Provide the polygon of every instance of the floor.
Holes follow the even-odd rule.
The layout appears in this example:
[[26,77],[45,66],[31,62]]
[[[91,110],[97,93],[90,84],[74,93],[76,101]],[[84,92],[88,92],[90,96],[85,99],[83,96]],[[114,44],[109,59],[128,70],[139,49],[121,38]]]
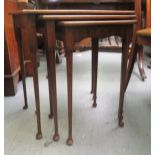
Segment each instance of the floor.
[[41,106],[41,118],[43,137],[40,141],[35,139],[36,129],[36,123],[35,108],[33,84],[32,78],[28,78],[26,79],[28,94],[28,100],[29,108],[25,111],[21,109],[24,104],[22,86],[21,82],[19,83],[17,95],[13,97],[5,97],[5,155],[104,155],[151,155],[151,89],[151,70],[147,68],[145,63],[145,69],[147,77],[144,83],[140,79],[137,64],[135,66],[130,83],[125,96],[124,107],[124,120],[125,124],[124,128],[118,127],[117,120],[117,115],[119,99],[120,75],[120,70],[121,54],[99,53],[99,59],[97,104],[98,104],[96,108],[92,108],[92,95],[90,94],[91,80],[91,55],[90,51],[80,53],[74,53],[74,60],[73,103],[73,134],[74,142],[73,146],[68,146],[65,144],[67,136],[67,131],[68,127],[67,122],[67,96],[66,73],[65,71],[66,67],[65,58],[63,58],[62,63],[57,66],[57,81],[58,103],[58,114],[60,139],[57,143],[51,140],[54,129],[53,126],[53,120],[48,119],[49,109],[49,104],[48,83],[46,77],[47,72],[46,69],[46,62],[44,57],[41,57],[41,63],[39,69],[40,98]]

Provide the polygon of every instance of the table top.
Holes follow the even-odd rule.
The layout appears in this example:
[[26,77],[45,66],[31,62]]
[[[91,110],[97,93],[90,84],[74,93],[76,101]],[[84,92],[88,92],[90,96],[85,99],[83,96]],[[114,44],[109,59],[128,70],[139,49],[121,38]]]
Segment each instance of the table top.
[[57,25],[62,26],[68,26],[66,27],[72,26],[70,27],[75,26],[92,26],[107,25],[127,25],[134,24],[138,21],[134,20],[107,20],[103,21],[59,21],[57,24]]
[[13,15],[24,14],[37,14],[35,15],[41,14],[39,15],[44,14],[103,14],[101,15],[106,14],[122,14],[120,15],[127,14],[135,14],[135,11],[131,10],[74,10],[58,9],[49,10],[43,9],[25,9],[17,11],[16,11],[9,13]]
[[52,3],[127,3],[134,2],[134,0],[94,0],[96,1],[92,0],[40,0],[41,3],[49,3],[47,4]]
[[40,15],[39,14],[38,19],[47,20],[85,20],[90,19],[93,20],[91,19],[100,20],[103,19],[101,20],[109,19],[107,20],[114,19],[122,19],[120,20],[125,19],[135,19],[136,17],[136,15]]

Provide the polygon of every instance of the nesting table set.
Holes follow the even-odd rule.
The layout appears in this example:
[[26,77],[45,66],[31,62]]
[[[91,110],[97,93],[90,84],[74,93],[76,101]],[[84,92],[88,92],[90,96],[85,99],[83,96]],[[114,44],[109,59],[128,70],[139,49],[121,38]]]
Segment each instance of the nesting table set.
[[134,40],[134,36],[136,29],[136,18],[135,11],[131,10],[49,10],[37,9],[35,10],[23,10],[12,13],[14,21],[14,25],[19,52],[23,86],[24,95],[25,103],[24,109],[28,108],[27,99],[25,78],[24,61],[24,56],[22,48],[22,39],[24,34],[23,30],[27,32],[26,34],[28,39],[27,41],[27,45],[29,48],[31,53],[33,68],[33,76],[35,97],[36,105],[37,127],[38,130],[36,136],[37,140],[42,138],[40,115],[39,83],[38,79],[37,62],[37,38],[36,33],[38,28],[41,27],[44,29],[44,36],[46,44],[46,56],[47,60],[48,80],[49,85],[50,107],[50,112],[49,117],[54,119],[54,127],[55,129],[53,138],[54,142],[59,140],[58,124],[57,113],[57,97],[56,80],[55,57],[56,39],[63,41],[64,43],[66,57],[67,75],[68,106],[68,132],[67,145],[73,145],[72,130],[72,86],[73,54],[75,42],[77,42],[84,38],[88,37],[92,37],[92,90],[94,102],[93,103],[93,107],[96,107],[97,85],[98,54],[98,42],[99,38],[103,38],[108,37],[112,35],[120,36],[122,39],[122,54],[121,71],[120,90],[120,94],[118,116],[118,123],[121,127],[124,125],[123,120],[123,110],[124,94],[126,89],[128,72],[128,54],[129,44]]

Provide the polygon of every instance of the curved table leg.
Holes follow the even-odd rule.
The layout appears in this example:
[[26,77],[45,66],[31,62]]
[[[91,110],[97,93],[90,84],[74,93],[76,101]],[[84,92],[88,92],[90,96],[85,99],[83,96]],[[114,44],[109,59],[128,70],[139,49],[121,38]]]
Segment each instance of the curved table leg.
[[127,73],[126,85],[125,92],[127,88],[130,80],[131,76],[134,66],[137,55],[138,47],[137,43],[134,48],[133,50],[132,48],[133,52],[132,51],[131,56],[129,60],[128,70]]
[[122,41],[122,53],[121,68],[121,74],[120,89],[120,96],[119,103],[118,118],[118,123],[120,127],[123,127],[124,126],[123,117],[123,112],[124,98],[126,83],[126,79],[127,67],[128,55],[129,43],[127,38],[123,38]]
[[141,44],[138,49],[138,66],[141,77],[141,78],[143,82],[146,78],[145,71],[144,72],[143,58],[143,47]]

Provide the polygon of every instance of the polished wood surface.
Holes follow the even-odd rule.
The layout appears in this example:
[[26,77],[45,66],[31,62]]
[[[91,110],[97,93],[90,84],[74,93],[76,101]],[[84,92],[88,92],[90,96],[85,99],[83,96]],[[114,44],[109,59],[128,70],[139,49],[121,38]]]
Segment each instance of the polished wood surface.
[[[17,5],[15,2],[11,2],[7,0],[5,0],[4,3],[4,24],[5,42],[4,59],[4,63],[5,61],[4,68],[4,95],[6,96],[15,95],[17,91],[17,85],[19,78],[20,65],[19,64],[18,52],[17,43],[15,39],[15,35],[13,22],[12,17],[7,14],[11,11],[14,11],[18,9]],[[13,58],[15,59],[12,59]]]
[[[140,0],[137,0],[136,2],[133,0],[97,0],[98,1],[90,0],[84,0],[80,1],[76,0],[71,1],[63,0],[45,0],[47,1],[38,0],[38,8],[50,9],[54,10],[63,9],[63,10],[67,9],[66,13],[68,10],[71,11],[74,9],[82,10],[87,9],[90,13],[95,10],[95,12],[98,11],[111,10],[112,12],[116,10],[113,9],[120,10],[128,10],[133,11],[135,4],[136,6],[135,8],[139,8]],[[91,47],[91,39],[86,39],[77,44],[79,45],[76,47],[79,49],[81,49],[85,48],[90,49]],[[137,12],[136,11],[137,16],[142,14],[140,12],[138,13],[141,9],[135,9]],[[119,48],[115,46],[111,46],[111,49],[115,48]],[[102,49],[104,48],[102,47],[101,47]],[[108,50],[109,51],[107,48],[106,51]],[[138,18],[140,19],[139,16]],[[117,43],[117,38],[116,41]],[[117,49],[116,52],[118,51]],[[139,23],[139,20],[138,21]],[[110,39],[109,40],[110,42]]]
[[113,4],[113,3],[117,4],[124,3],[122,4],[134,2],[134,0],[95,0],[97,1],[91,0],[38,0],[38,3],[41,7],[41,5],[48,6],[46,5],[50,6],[54,5],[52,6],[68,5],[72,4],[77,5],[84,5],[82,6],[87,5],[87,6],[90,5],[96,5],[98,6],[102,4]]
[[[27,39],[26,34],[27,32],[23,30],[21,35],[23,35],[23,41],[22,39],[23,45],[23,47],[22,47],[24,51],[24,60],[25,72],[26,76],[32,76],[33,74],[33,68],[31,60],[31,54],[28,46],[27,45],[27,41],[28,37]],[[34,5],[30,3],[22,2],[18,2],[17,4],[19,9],[17,10],[20,11],[24,9],[34,9]]]
[[126,3],[135,1],[133,0],[95,0],[97,1],[91,0],[38,0],[42,3],[49,3],[47,4],[52,3],[90,3],[94,4],[103,3]]
[[42,15],[37,18],[42,19],[44,19],[49,20],[47,19],[52,20],[50,19],[57,20],[85,20],[89,19],[89,20],[93,19],[98,20],[102,19],[102,20],[106,19],[110,20],[111,19],[131,19],[136,18],[136,15],[132,14],[134,15],[51,15],[53,16],[49,15]]
[[37,14],[46,14],[44,15],[51,14],[55,15],[58,14],[63,14],[61,15],[67,14],[65,15],[74,14],[78,14],[76,15],[83,14],[89,14],[93,15],[102,14],[126,14],[124,15],[129,14],[134,14],[135,12],[136,11],[128,10],[88,10],[82,9],[84,10],[80,9],[82,10],[77,9],[75,10],[57,9],[24,9],[26,10],[22,9],[24,10],[10,12],[10,14],[35,14],[39,15]]
[[[135,7],[136,14],[138,19],[137,28],[138,29],[142,28],[141,27],[141,0],[135,0],[137,1],[131,0],[95,0],[97,1],[91,0],[80,0],[82,1],[74,0],[45,0],[47,1],[42,0],[38,0],[38,5],[40,8],[51,9],[65,9],[67,8],[68,10],[75,9],[84,9],[95,10],[93,9],[100,10],[121,10],[133,10]],[[86,47],[86,49],[90,49],[91,47],[91,38],[86,38],[88,39],[85,39],[79,43],[78,44],[77,49],[82,49]],[[111,47],[105,50],[108,51],[111,49],[113,49],[112,51],[116,50],[115,51],[117,52],[116,48],[118,48],[118,46],[109,46]],[[102,45],[99,49],[103,49]],[[107,39],[110,41],[110,38]],[[143,2],[144,4],[144,0],[142,0]],[[117,44],[117,40],[116,38],[116,42]]]
[[146,0],[146,28],[150,28],[151,26],[151,0]]
[[[49,9],[66,9],[66,7],[68,11],[75,9],[84,9],[89,8],[89,10],[87,11],[92,12],[90,11],[97,9],[95,10],[103,11],[107,9],[110,10],[128,10],[126,9],[132,10],[134,9],[136,13],[138,21],[137,25],[139,26],[136,28],[140,29],[141,27],[141,0],[106,0],[95,0],[97,1],[91,0],[56,0],[37,0],[38,5],[40,8]],[[142,0],[142,2],[144,1],[146,0]]]
[[129,24],[136,23],[136,20],[118,20],[114,21],[110,20],[109,21],[105,20],[107,21],[61,21],[57,24],[60,26],[72,26],[70,27],[75,26],[88,26],[99,25],[97,26],[102,25],[123,25],[127,24],[127,25]]

